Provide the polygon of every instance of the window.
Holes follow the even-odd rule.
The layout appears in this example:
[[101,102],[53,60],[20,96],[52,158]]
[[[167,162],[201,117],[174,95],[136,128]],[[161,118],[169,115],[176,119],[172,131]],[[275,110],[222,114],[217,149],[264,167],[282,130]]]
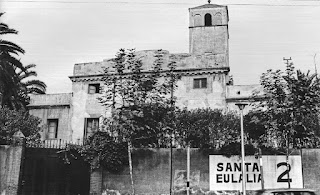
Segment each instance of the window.
[[213,17],[212,21],[213,21],[215,25],[222,25],[222,17],[221,13],[217,12],[219,13],[216,13]]
[[57,138],[58,128],[58,119],[48,119],[48,131],[47,138],[50,139],[55,139]]
[[96,132],[98,131],[99,127],[99,118],[86,118],[85,123],[85,138],[89,138],[91,136]]
[[203,25],[202,22],[202,18],[200,14],[196,14],[194,17],[194,26],[202,26]]
[[211,14],[207,13],[206,15],[205,13],[205,26],[211,26],[212,24],[212,18]]
[[99,93],[100,91],[100,84],[99,83],[97,84],[89,84],[88,89],[88,93],[91,94]]
[[207,88],[207,78],[197,78],[199,79],[194,79],[193,86],[194,89],[203,88]]

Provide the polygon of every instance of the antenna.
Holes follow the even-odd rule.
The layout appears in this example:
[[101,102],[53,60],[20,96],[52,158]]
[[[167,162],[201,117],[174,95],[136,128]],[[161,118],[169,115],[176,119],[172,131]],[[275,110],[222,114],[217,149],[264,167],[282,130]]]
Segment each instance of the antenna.
[[315,53],[314,58],[314,62],[315,70],[316,78],[318,79],[317,66],[316,61],[316,57],[317,53]]
[[292,60],[290,56],[290,58],[285,58],[284,56],[283,60],[286,61],[286,64],[289,65],[289,61]]

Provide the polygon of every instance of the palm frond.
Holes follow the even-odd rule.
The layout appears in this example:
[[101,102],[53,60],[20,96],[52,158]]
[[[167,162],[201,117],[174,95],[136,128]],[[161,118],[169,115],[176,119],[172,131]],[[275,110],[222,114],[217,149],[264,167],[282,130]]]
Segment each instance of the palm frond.
[[25,70],[26,68],[27,70],[33,68],[37,67],[36,66],[36,64],[27,64],[29,65],[25,66]]
[[4,66],[4,64],[6,64],[14,68],[15,69],[17,68],[22,70],[25,71],[25,68],[21,62],[21,61],[14,57],[10,55],[1,55],[0,62],[1,62],[0,66]]
[[29,94],[45,94],[46,93],[45,90],[39,89],[40,88],[31,87],[29,88],[27,88],[28,95]]
[[1,54],[4,53],[13,53],[17,55],[22,54],[26,53],[25,52],[20,46],[12,42],[1,39],[0,40],[0,45],[1,51],[0,49]]
[[[14,29],[9,28],[9,27],[8,25],[4,23],[0,23],[0,34],[16,34],[19,32]],[[0,12],[0,17],[4,15],[4,12]]]
[[22,83],[27,89],[28,93],[30,93],[45,94],[46,92],[46,87],[47,87],[45,83],[39,80],[28,80],[30,81],[22,82]]
[[10,29],[7,24],[1,23],[0,24],[0,34],[4,35],[5,34],[16,34],[19,32],[14,29]]
[[36,78],[37,74],[35,71],[25,71],[27,72],[20,71],[20,75],[19,73],[17,74],[21,80],[22,80],[28,77],[35,76]]
[[[30,64],[24,67],[26,69],[22,70],[21,70],[17,72],[17,75],[19,75],[19,77],[24,77],[22,76],[20,76],[24,73],[26,74],[27,72],[29,76],[37,76],[37,73],[34,71],[27,71],[30,69],[36,67],[36,65],[34,64]],[[24,78],[20,78],[22,79]]]

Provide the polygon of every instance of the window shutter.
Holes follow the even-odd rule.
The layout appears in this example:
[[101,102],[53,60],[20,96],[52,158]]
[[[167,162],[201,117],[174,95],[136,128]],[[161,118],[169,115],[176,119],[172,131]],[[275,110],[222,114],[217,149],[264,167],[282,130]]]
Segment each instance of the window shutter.
[[48,139],[53,139],[57,138],[57,120],[49,120],[48,123]]
[[202,81],[201,86],[201,88],[207,88],[207,79],[206,78],[201,80]]
[[94,94],[96,91],[96,87],[93,85],[89,85],[89,94]]
[[194,79],[194,88],[200,88],[200,80],[198,79]]

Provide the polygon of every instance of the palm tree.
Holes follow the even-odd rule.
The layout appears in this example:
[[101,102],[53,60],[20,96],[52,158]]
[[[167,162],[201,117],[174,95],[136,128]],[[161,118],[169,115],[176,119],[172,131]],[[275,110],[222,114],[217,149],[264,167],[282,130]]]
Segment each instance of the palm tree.
[[39,80],[35,80],[35,79],[24,81],[26,79],[32,76],[37,76],[37,74],[36,72],[32,70],[30,71],[31,68],[35,68],[36,66],[35,64],[31,64],[24,67],[25,71],[20,70],[17,74],[22,87],[23,88],[25,89],[27,94],[45,94],[46,92],[46,87],[47,87],[45,83]]
[[[24,54],[25,51],[18,45],[9,41],[0,39],[0,107],[8,102],[13,101],[19,97],[19,91],[15,91],[11,90],[17,88],[18,82],[18,77],[15,70],[19,69],[25,72],[25,69],[22,64],[17,58],[20,54]],[[0,23],[0,35],[13,34],[19,33],[14,29],[10,28],[6,23]],[[0,17],[3,16],[4,13],[0,13]]]
[[[44,82],[37,80],[33,80],[27,79],[31,76],[37,76],[36,72],[30,69],[35,67],[37,65],[31,64],[26,66],[25,67],[17,57],[21,54],[24,54],[25,52],[21,47],[16,44],[9,41],[0,39],[0,108],[5,105],[12,109],[18,110],[19,109],[26,109],[26,106],[29,102],[29,98],[28,94],[45,94],[46,90],[46,86]],[[18,32],[14,29],[10,28],[6,23],[0,23],[0,35],[11,34],[17,34]],[[5,13],[0,13],[0,18],[3,14]]]

